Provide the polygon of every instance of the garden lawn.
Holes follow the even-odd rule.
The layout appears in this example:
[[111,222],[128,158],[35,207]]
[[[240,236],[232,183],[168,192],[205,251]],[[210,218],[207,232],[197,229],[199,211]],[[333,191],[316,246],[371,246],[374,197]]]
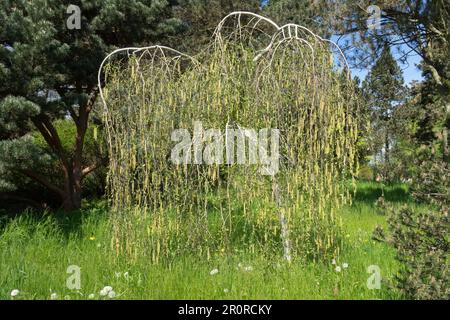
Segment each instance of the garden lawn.
[[[385,244],[371,240],[371,233],[377,224],[386,226],[386,218],[374,204],[381,194],[382,185],[371,183],[360,183],[353,204],[342,209],[345,243],[341,256],[335,262],[309,263],[294,261],[289,265],[277,257],[260,257],[251,255],[241,248],[234,253],[217,252],[210,260],[202,260],[197,257],[181,256],[170,262],[153,265],[143,258],[133,263],[124,259],[114,259],[111,250],[107,210],[101,205],[92,205],[81,212],[69,215],[61,213],[43,216],[31,213],[1,220],[0,235],[0,299],[11,299],[11,291],[16,288],[20,292],[14,299],[50,299],[53,293],[53,298],[64,299],[110,299],[100,295],[100,291],[106,286],[111,286],[116,294],[115,299],[395,299],[400,298],[394,290],[389,289],[389,282],[397,271],[398,265],[395,259],[395,252]],[[396,206],[407,204],[413,207],[421,207],[412,201],[404,185],[384,186],[385,200]],[[65,284],[70,275],[66,270],[71,265],[79,266],[81,271],[81,290],[71,290]],[[367,284],[369,266],[378,266],[383,280],[380,289],[368,289]]]

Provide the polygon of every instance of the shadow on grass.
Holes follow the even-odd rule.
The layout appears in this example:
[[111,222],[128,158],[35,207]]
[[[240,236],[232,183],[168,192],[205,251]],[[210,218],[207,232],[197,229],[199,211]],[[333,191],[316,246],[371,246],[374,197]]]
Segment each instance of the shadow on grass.
[[384,185],[380,183],[365,182],[363,183],[359,183],[357,189],[356,193],[353,199],[355,203],[356,202],[371,204],[374,204],[376,200],[384,194],[385,201],[392,202],[402,203],[412,201],[412,197],[409,193],[407,185],[401,184],[396,184]]
[[85,226],[87,221],[92,226],[97,224],[104,220],[108,212],[107,206],[105,201],[93,201],[85,206],[82,210],[78,210],[70,212],[58,211],[51,212],[47,211],[30,210],[26,210],[20,213],[0,215],[0,233],[1,235],[9,224],[15,222],[28,227],[29,232],[34,232],[36,226],[48,225],[49,230],[61,233],[65,239],[76,237],[84,237],[83,223]]
[[55,217],[59,229],[65,237],[74,236],[82,238],[87,235],[82,234],[87,230],[83,230],[83,226],[87,224],[91,226],[96,225],[106,218],[108,211],[106,201],[99,200],[87,203],[81,210],[70,212],[59,211],[55,213]]

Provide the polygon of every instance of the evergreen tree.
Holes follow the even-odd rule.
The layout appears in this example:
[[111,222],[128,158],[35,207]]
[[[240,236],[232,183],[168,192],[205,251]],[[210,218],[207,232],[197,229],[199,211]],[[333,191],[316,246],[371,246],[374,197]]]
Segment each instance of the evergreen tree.
[[184,31],[181,36],[177,35],[170,40],[173,47],[191,54],[195,54],[204,47],[208,45],[219,22],[228,14],[235,11],[248,11],[258,13],[260,10],[260,0],[179,0],[178,5],[174,7],[175,17],[183,21]]
[[402,71],[393,57],[391,53],[390,48],[386,46],[365,80],[363,83],[363,90],[371,112],[372,132],[372,150],[375,156],[379,154],[383,154],[384,172],[383,174],[386,178],[390,159],[391,146],[395,139],[395,129],[393,121],[395,110],[404,99],[405,91],[403,83]]
[[332,17],[332,13],[329,9],[329,4],[325,1],[295,0],[269,0],[265,2],[264,13],[266,15],[280,25],[288,23],[292,23],[299,24],[308,28],[320,36],[328,38],[334,31],[330,29],[331,25],[329,21]]
[[[101,164],[85,158],[85,143],[88,126],[98,92],[97,83],[97,73],[100,63],[107,53],[116,47],[156,43],[181,29],[180,21],[172,17],[172,2],[164,0],[37,0],[31,1],[5,0],[0,3],[0,139],[0,188],[14,191],[21,176],[43,186],[57,196],[63,208],[69,210],[80,208],[81,204],[83,180]],[[30,133],[33,129],[39,132],[51,152],[50,156],[58,160],[56,170],[62,179],[53,179],[43,168],[42,164],[48,157],[34,142]],[[70,119],[75,127],[72,146],[66,146],[54,122],[59,119]],[[7,174],[14,176],[8,179]]]

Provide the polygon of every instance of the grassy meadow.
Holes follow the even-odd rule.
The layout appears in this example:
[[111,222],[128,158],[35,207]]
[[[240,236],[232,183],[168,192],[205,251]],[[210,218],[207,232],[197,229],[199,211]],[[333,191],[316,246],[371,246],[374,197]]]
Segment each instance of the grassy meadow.
[[[372,240],[370,235],[377,224],[386,225],[386,218],[375,204],[383,189],[380,184],[360,182],[352,205],[344,208],[341,212],[345,237],[343,251],[336,262],[313,263],[295,260],[289,265],[280,257],[263,257],[249,253],[246,248],[236,247],[233,252],[217,251],[208,259],[202,260],[195,256],[180,256],[170,261],[153,265],[143,258],[132,262],[125,258],[117,257],[112,253],[107,208],[101,203],[89,206],[79,214],[66,215],[62,214],[44,216],[31,213],[1,220],[0,239],[0,299],[11,299],[11,291],[17,289],[20,293],[13,299],[111,299],[100,295],[100,291],[106,286],[111,286],[116,294],[115,299],[395,299],[402,298],[388,286],[398,267],[393,250],[386,245]],[[386,200],[395,206],[407,204],[412,207],[419,206],[409,197],[406,185],[396,185],[383,187]],[[81,290],[70,290],[65,284],[70,275],[66,270],[71,264],[81,267]],[[378,265],[383,279],[381,289],[368,289],[366,283],[370,275],[366,269],[371,265]]]

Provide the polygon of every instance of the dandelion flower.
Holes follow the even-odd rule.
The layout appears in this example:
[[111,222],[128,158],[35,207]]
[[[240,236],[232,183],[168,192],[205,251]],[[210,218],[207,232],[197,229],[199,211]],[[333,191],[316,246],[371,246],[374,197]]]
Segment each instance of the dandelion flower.
[[339,273],[340,271],[341,273],[341,267],[340,266],[336,266],[335,271]]
[[210,275],[214,275],[218,273],[220,271],[216,268],[210,271]]
[[348,263],[343,263],[343,266],[341,266],[345,269],[348,268],[349,264],[348,266]]
[[108,294],[108,296],[111,300],[112,299],[116,297],[116,293],[114,291],[110,291]]
[[95,236],[93,236],[89,237],[90,242],[91,241],[94,241],[96,239]]
[[52,293],[50,297],[51,300],[57,300],[58,296],[56,293]]
[[13,289],[15,290],[12,290],[10,294],[12,298],[17,297],[15,296],[19,295],[20,291],[17,289]]

